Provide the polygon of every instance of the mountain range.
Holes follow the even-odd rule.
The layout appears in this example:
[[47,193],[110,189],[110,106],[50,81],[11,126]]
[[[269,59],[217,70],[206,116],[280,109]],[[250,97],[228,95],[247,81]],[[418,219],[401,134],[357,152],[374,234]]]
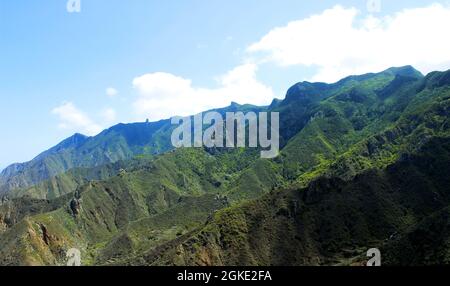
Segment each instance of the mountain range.
[[173,129],[170,120],[116,125],[91,138],[77,133],[29,162],[9,166],[0,174],[0,265],[65,265],[67,250],[75,247],[82,252],[82,265],[364,265],[368,248],[380,248],[385,265],[425,265],[448,264],[450,260],[450,129],[450,71],[429,73],[425,76],[409,65],[374,73],[347,77],[333,84],[301,82],[291,87],[283,100],[275,100],[268,106],[239,105],[235,103],[215,111],[222,113],[230,111],[280,112],[280,155],[273,159],[260,159],[258,150],[251,148],[173,148],[169,140]]

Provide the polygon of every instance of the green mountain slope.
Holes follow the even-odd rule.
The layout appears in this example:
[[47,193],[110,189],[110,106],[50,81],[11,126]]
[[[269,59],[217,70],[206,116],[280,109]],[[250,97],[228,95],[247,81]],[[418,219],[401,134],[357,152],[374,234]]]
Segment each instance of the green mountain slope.
[[[132,265],[315,265],[363,264],[365,253],[369,248],[376,247],[382,249],[383,256],[390,257],[387,263],[396,265],[437,264],[448,263],[448,207],[450,203],[450,181],[448,177],[450,158],[450,138],[435,138],[421,148],[415,155],[382,169],[373,169],[365,171],[349,181],[344,181],[338,178],[318,179],[312,182],[307,188],[276,191],[255,200],[239,206],[222,210],[215,214],[214,220],[185,239],[176,243],[162,253],[155,255],[151,251],[122,263]],[[395,238],[401,246],[394,247],[390,246]],[[400,248],[404,254],[398,253]]]
[[161,144],[160,137],[168,136],[170,143],[170,121],[159,121],[161,122],[148,123],[120,124],[104,131],[95,137],[87,137],[77,134],[65,140],[56,146],[41,154],[31,161],[26,163],[13,165],[3,170],[0,176],[0,191],[5,192],[10,190],[28,187],[58,175],[73,168],[82,167],[93,167],[102,165],[124,159],[131,159],[137,154],[152,154],[166,151],[170,149],[169,144]]
[[[8,167],[0,173],[0,195],[13,192],[12,196],[18,196],[31,193],[34,197],[45,198],[51,198],[74,191],[76,187],[87,180],[96,179],[103,179],[117,171],[113,166],[104,166],[104,165],[143,156],[149,157],[166,152],[173,149],[170,138],[174,127],[169,120],[162,120],[157,122],[134,123],[128,124],[119,124],[108,129],[93,137],[87,137],[80,134],[76,134],[50,149],[39,155],[30,162],[19,164],[14,164]],[[240,105],[233,102],[229,107],[213,110],[223,114],[230,112],[241,111],[245,112],[252,111],[258,112],[266,108],[249,105]],[[63,174],[72,169],[78,169],[68,174]],[[96,168],[92,171],[80,170],[90,168]],[[35,186],[33,190],[23,191],[25,190]],[[103,174],[92,175],[99,171]]]
[[[446,210],[450,204],[450,183],[447,177],[450,151],[450,72],[435,72],[424,77],[411,67],[390,68],[384,72],[348,77],[334,84],[302,82],[292,87],[284,100],[276,100],[268,107],[241,106],[236,104],[218,111],[280,111],[281,155],[273,160],[260,159],[257,149],[197,148],[164,152],[165,141],[170,135],[169,129],[155,127],[152,135],[146,122],[135,126],[121,125],[109,136],[107,131],[94,138],[75,137],[49,153],[59,156],[66,152],[82,160],[84,155],[74,155],[84,150],[87,157],[106,148],[113,159],[78,167],[72,165],[60,173],[26,187],[9,190],[0,207],[0,265],[62,265],[65,260],[65,251],[73,247],[81,249],[84,265],[314,265],[361,264],[368,248],[379,247],[386,253],[386,263],[397,264],[444,263],[448,256],[436,254],[446,252]],[[426,228],[435,229],[438,224],[444,230],[438,233],[439,243],[432,242],[433,235],[416,236]],[[404,249],[413,249],[422,253],[416,257],[397,258]],[[22,176],[9,170],[7,178],[14,181]],[[31,164],[23,176],[36,171]],[[126,149],[107,149],[122,144]]]
[[[292,137],[296,136],[308,140],[314,140],[317,136],[325,145],[321,147],[311,142],[300,142],[304,151],[295,150],[295,159],[288,161],[290,172],[297,174],[306,170],[319,162],[310,155],[316,153],[324,155],[330,152],[329,145],[334,144],[338,147],[345,145],[346,141],[352,142],[357,139],[353,133],[363,133],[368,123],[380,127],[382,125],[374,122],[384,108],[384,99],[374,93],[381,92],[399,77],[404,77],[409,80],[397,84],[401,87],[412,81],[419,81],[423,76],[411,67],[392,68],[380,73],[349,77],[334,84],[312,83],[302,82],[289,89],[284,101],[276,101],[266,110],[280,112],[280,121],[281,146],[288,144]],[[167,119],[159,122],[149,123],[120,124],[102,132],[97,136],[89,138],[77,134],[38,156],[30,162],[11,166],[4,170],[0,176],[0,193],[13,191],[12,196],[30,194],[39,198],[52,198],[75,190],[77,186],[89,179],[104,179],[111,171],[107,169],[99,176],[86,176],[84,172],[75,171],[70,174],[60,175],[69,170],[94,167],[101,168],[106,164],[133,158],[137,155],[155,155],[171,149],[170,138],[173,127]],[[341,125],[330,142],[321,134],[303,136],[302,132],[316,132],[317,128],[311,125],[320,125],[319,130],[327,122],[332,126],[328,129],[335,129],[339,121]],[[221,113],[239,111],[261,111],[267,108],[233,103],[229,107],[215,110]],[[303,158],[302,167],[294,166],[293,160],[298,163],[298,158]],[[343,133],[350,133],[342,140],[335,142]],[[311,145],[319,148],[310,153]],[[23,191],[35,187],[33,190]]]
[[[60,253],[62,248],[71,246],[80,248],[85,253],[97,244],[102,243],[123,228],[127,226],[129,222],[161,213],[181,202],[183,196],[200,196],[210,193],[213,188],[214,158],[204,151],[196,149],[186,150],[167,154],[156,160],[147,162],[147,164],[134,171],[123,171],[106,181],[88,183],[78,189],[76,194],[70,197],[58,208],[48,212],[48,206],[42,213],[38,211],[15,224],[11,221],[11,214],[0,208],[0,217],[4,217],[10,225],[2,236],[2,264],[52,264],[64,259]],[[205,175],[205,166],[209,166],[210,178]],[[16,204],[20,198],[5,202],[9,204]],[[42,202],[36,201],[33,208],[40,206]],[[24,242],[27,246],[21,247]]]

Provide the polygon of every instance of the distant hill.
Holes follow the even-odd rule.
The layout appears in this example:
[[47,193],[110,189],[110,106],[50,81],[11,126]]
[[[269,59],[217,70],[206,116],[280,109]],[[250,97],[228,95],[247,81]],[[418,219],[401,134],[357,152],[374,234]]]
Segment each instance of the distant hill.
[[[12,190],[18,190],[32,187],[40,183],[49,184],[46,180],[50,180],[54,183],[61,183],[63,191],[51,191],[57,194],[75,190],[71,186],[78,185],[82,180],[62,174],[70,170],[84,168],[99,167],[122,160],[132,159],[138,156],[145,156],[149,157],[169,151],[173,148],[170,139],[174,127],[169,120],[163,120],[156,122],[134,123],[128,124],[119,124],[108,129],[93,137],[88,137],[81,134],[76,134],[66,139],[54,147],[42,153],[28,163],[14,164],[4,169],[0,174],[0,195],[7,193]],[[220,113],[239,111],[258,111],[265,108],[248,105],[240,105],[233,102],[229,107],[216,109]],[[96,179],[104,178],[104,176],[89,176]],[[77,177],[76,170],[73,175]],[[50,198],[56,196],[50,194]]]

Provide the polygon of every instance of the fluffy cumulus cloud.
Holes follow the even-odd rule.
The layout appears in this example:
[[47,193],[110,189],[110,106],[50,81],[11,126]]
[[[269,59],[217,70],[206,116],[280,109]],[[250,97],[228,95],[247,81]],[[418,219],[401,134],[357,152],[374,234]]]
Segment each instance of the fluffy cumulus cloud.
[[133,80],[133,86],[138,91],[138,96],[133,105],[134,109],[139,116],[155,120],[178,115],[184,116],[194,114],[208,109],[227,106],[233,101],[243,104],[248,103],[260,105],[269,104],[274,97],[274,94],[271,88],[258,81],[256,77],[257,65],[253,64],[244,64],[235,68],[217,79],[219,85],[215,88],[207,88],[195,87],[190,80],[168,73],[159,72],[146,74],[138,77]]
[[362,16],[357,9],[339,6],[326,10],[321,13],[301,20],[290,22],[286,26],[273,29],[259,41],[249,46],[247,50],[251,55],[262,56],[261,61],[274,62],[281,66],[299,65],[316,68],[319,72],[310,80],[332,82],[350,74],[358,74],[378,71],[393,66],[412,65],[425,73],[435,70],[450,69],[450,37],[447,36],[450,25],[450,7],[439,4],[434,4],[427,7],[404,10],[389,16],[377,17],[372,15]]
[[80,132],[87,135],[95,135],[99,133],[102,129],[102,127],[94,122],[89,116],[80,110],[71,102],[66,102],[52,110],[53,114],[58,116],[60,121],[59,128],[68,130],[76,132]]
[[106,95],[110,97],[115,97],[119,92],[114,88],[110,87],[106,89]]
[[[177,115],[186,116],[210,109],[227,106],[233,101],[243,104],[268,105],[275,96],[271,87],[259,81],[256,76],[259,66],[267,62],[274,63],[280,66],[301,66],[317,72],[308,80],[332,82],[348,75],[380,71],[392,66],[413,65],[424,73],[434,70],[442,70],[450,68],[450,37],[447,36],[450,25],[450,5],[434,4],[426,7],[406,9],[391,15],[380,16],[364,15],[355,8],[348,8],[339,5],[315,15],[289,23],[285,26],[276,28],[270,31],[258,41],[247,48],[248,60],[218,78],[215,88],[197,87],[190,79],[163,72],[148,73],[134,78],[132,84],[138,95],[133,101],[131,121],[144,119],[157,120],[171,117]],[[54,109],[53,113],[59,116],[61,128],[71,129],[91,135],[98,133],[101,129],[99,124],[69,102]],[[98,120],[104,126],[108,126],[117,120],[115,110],[107,108],[98,114]],[[106,89],[107,96],[114,97],[119,93],[115,88],[110,87]]]

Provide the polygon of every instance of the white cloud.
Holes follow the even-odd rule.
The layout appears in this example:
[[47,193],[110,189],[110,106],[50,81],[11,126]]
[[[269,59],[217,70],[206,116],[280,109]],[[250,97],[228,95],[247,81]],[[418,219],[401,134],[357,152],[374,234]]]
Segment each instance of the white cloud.
[[147,74],[138,77],[133,80],[133,86],[137,90],[139,95],[133,105],[136,112],[140,117],[145,117],[151,120],[156,120],[166,118],[177,115],[185,116],[197,113],[208,109],[227,106],[233,101],[243,104],[248,103],[259,105],[269,104],[274,97],[274,94],[271,88],[263,84],[256,79],[257,66],[254,64],[245,64],[235,68],[219,78],[218,79],[218,87],[213,89],[193,87],[191,80],[176,76],[172,74],[159,72]]
[[119,92],[114,88],[110,87],[106,89],[106,95],[110,97],[114,97],[114,96],[118,95]]
[[58,116],[60,120],[59,128],[71,130],[76,132],[80,132],[89,135],[95,135],[99,133],[102,129],[99,125],[95,123],[90,119],[88,115],[81,111],[71,102],[66,102],[60,106],[53,109],[52,113]]
[[448,37],[448,27],[450,27],[450,7],[439,4],[434,4],[423,8],[406,9],[393,15],[383,17],[367,16],[361,19],[357,16],[361,13],[355,8],[345,8],[338,6],[308,18],[288,23],[286,26],[273,29],[258,42],[251,45],[247,50],[252,55],[259,55],[263,53],[262,62],[269,61],[274,62],[281,66],[301,65],[311,67],[318,68],[318,73],[310,80],[331,82],[348,75],[379,71],[392,66],[412,65],[425,73],[435,70],[450,69],[450,37]]

